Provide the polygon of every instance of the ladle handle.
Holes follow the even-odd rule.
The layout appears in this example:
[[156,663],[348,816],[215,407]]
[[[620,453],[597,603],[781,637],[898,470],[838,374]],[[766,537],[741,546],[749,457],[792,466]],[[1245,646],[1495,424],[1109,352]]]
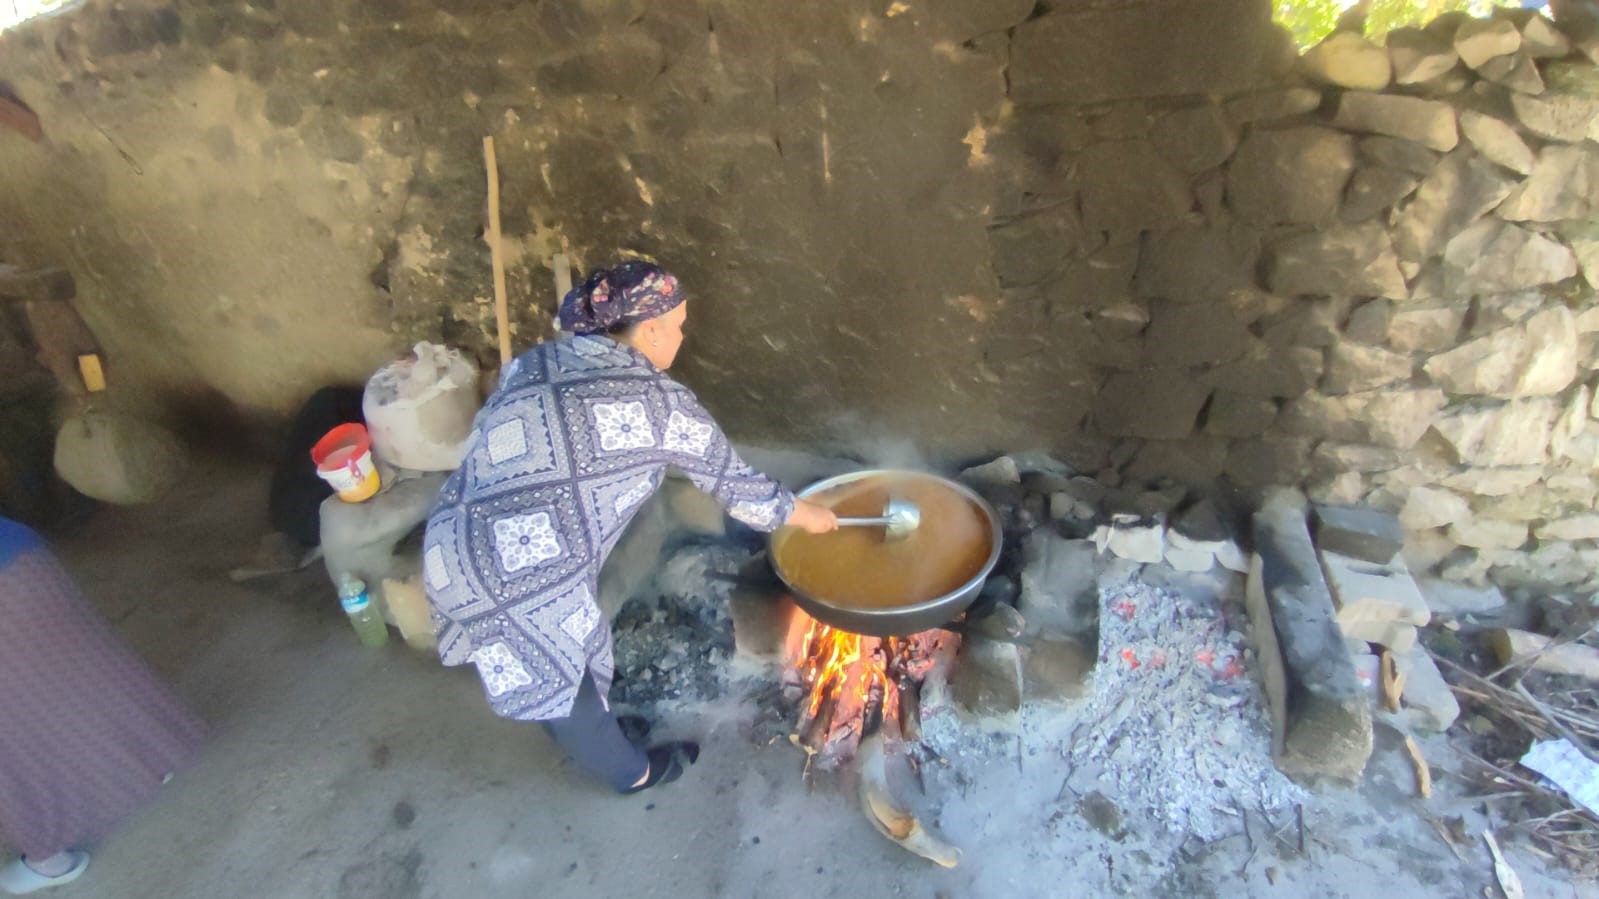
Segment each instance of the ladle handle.
[[892,518],[885,516],[881,517],[841,517],[837,519],[838,526],[885,526],[892,523]]

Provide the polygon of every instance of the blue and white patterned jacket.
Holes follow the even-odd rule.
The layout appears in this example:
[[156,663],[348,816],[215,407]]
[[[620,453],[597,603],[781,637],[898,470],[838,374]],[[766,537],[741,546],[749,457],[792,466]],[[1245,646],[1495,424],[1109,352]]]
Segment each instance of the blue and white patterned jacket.
[[580,336],[540,345],[517,359],[476,419],[466,460],[445,484],[428,522],[424,547],[424,578],[439,630],[439,652],[446,665],[476,664],[494,712],[509,719],[540,720],[567,716],[586,670],[592,672],[601,695],[606,696],[614,671],[610,629],[596,602],[598,572],[628,522],[660,483],[668,466],[675,466],[727,508],[731,516],[763,532],[777,529],[794,509],[793,493],[745,464],[692,392],[663,374],[639,352],[601,336]]

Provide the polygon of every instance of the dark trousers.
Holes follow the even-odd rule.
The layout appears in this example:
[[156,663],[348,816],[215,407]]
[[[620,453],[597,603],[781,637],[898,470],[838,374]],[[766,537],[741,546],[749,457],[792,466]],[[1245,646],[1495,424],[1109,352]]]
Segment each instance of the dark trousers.
[[586,673],[569,716],[565,718],[543,721],[544,727],[576,765],[606,782],[618,792],[626,792],[648,771],[649,761],[644,752],[627,740],[613,714],[606,708],[599,695],[591,674]]

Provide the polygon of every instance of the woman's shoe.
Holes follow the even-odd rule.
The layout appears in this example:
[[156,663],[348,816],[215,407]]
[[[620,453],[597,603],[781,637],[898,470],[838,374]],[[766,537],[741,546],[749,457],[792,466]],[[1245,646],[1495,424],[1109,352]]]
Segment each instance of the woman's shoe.
[[20,857],[7,865],[0,866],[0,891],[13,895],[23,895],[73,882],[83,874],[89,865],[90,857],[87,852],[71,852],[74,864],[62,874],[53,877],[41,874],[31,868]]

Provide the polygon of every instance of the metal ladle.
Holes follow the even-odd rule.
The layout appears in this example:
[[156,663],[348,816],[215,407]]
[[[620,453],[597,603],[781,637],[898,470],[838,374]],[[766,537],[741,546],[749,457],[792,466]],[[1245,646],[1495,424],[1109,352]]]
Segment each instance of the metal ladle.
[[890,500],[885,507],[884,514],[879,517],[840,517],[837,522],[841,526],[885,526],[885,540],[898,540],[903,539],[916,530],[920,523],[920,512],[918,507],[911,502],[900,500]]

